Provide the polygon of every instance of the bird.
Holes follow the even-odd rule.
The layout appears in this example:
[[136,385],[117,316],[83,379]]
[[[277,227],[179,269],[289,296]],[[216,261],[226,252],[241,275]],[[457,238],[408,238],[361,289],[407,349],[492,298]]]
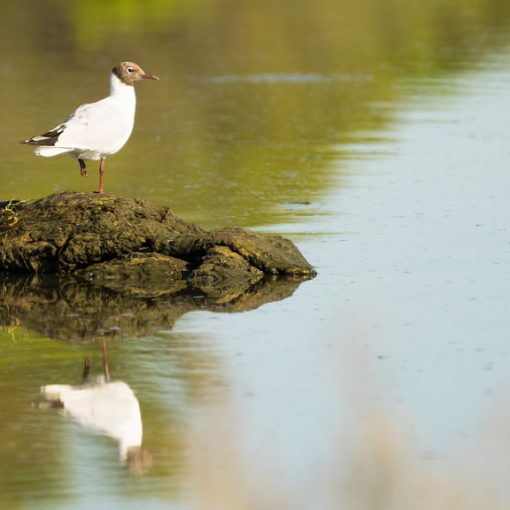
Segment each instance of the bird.
[[104,174],[105,158],[119,151],[129,139],[134,125],[136,102],[134,84],[142,79],[159,80],[154,74],[145,73],[141,67],[134,62],[124,61],[115,66],[112,70],[110,76],[110,92],[108,96],[96,102],[79,106],[63,123],[59,124],[45,133],[20,141],[20,143],[34,146],[34,153],[39,156],[50,157],[66,153],[72,158],[78,160],[81,176],[87,176],[86,160],[100,160],[98,193],[104,193],[103,178]]
[[47,403],[53,407],[62,408],[65,413],[73,418],[83,426],[113,438],[118,442],[120,460],[134,471],[140,471],[151,460],[149,454],[142,447],[142,421],[139,403],[133,391],[126,382],[117,380],[113,382],[110,378],[106,344],[103,338],[102,343],[104,375],[99,376],[91,381],[89,375],[91,363],[89,357],[85,358],[82,384],[77,385],[57,384],[41,386],[42,404]]

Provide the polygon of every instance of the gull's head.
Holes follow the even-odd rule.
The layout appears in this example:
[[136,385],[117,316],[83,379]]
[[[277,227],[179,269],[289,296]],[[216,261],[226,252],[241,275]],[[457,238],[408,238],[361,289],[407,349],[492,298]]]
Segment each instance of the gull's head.
[[135,63],[126,61],[127,62],[122,62],[117,65],[112,69],[112,73],[122,82],[127,85],[134,85],[135,82],[144,79],[159,80],[159,78],[152,74],[145,73],[141,67]]

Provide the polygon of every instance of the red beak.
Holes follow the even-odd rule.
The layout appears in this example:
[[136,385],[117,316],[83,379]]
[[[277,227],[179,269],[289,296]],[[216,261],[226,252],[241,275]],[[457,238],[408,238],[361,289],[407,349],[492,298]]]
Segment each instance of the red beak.
[[160,78],[153,74],[145,74],[141,75],[141,78],[145,79],[156,80],[160,80],[158,79]]

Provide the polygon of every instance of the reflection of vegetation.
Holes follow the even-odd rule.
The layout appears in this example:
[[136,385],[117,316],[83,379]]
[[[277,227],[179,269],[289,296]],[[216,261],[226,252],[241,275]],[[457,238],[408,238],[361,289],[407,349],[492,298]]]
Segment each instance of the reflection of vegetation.
[[296,213],[292,207],[281,209],[281,204],[314,200],[325,193],[333,181],[330,169],[331,161],[341,159],[340,144],[359,140],[359,132],[382,130],[391,120],[395,102],[403,92],[397,85],[402,78],[432,76],[462,67],[462,63],[476,60],[504,42],[510,17],[510,4],[504,0],[424,0],[420,3],[401,0],[321,0],[317,2],[207,0],[152,0],[148,2],[122,2],[76,1],[36,4],[23,0],[14,7],[9,2],[0,4],[0,44],[9,49],[0,72],[12,79],[0,81],[0,96],[11,98],[3,110],[4,119],[0,150],[4,162],[0,183],[6,199],[34,197],[57,189],[88,188],[67,159],[35,160],[10,142],[56,123],[80,102],[99,98],[106,88],[106,80],[97,80],[117,59],[132,58],[164,78],[153,91],[138,87],[141,106],[133,139],[109,167],[110,189],[171,205],[177,211],[212,226],[219,223],[266,224],[289,220]]
[[170,22],[184,14],[197,4],[201,4],[204,0],[145,0],[141,2],[137,0],[88,0],[84,1],[65,2],[64,6],[69,12],[75,38],[79,45],[89,50],[91,45],[100,48],[100,43],[106,38],[113,27],[115,32],[122,33],[130,37],[133,33],[144,35],[147,31],[147,24],[154,30],[166,30]]

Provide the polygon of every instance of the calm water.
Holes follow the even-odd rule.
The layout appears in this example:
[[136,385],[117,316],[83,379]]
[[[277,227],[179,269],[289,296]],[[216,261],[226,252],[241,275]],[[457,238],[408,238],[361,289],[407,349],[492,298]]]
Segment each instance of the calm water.
[[[427,0],[420,2],[322,0],[318,2],[199,0],[151,0],[143,3],[84,1],[33,3],[27,0],[0,4],[0,98],[2,102],[0,200],[33,198],[62,190],[95,190],[96,171],[81,179],[77,164],[66,157],[41,159],[14,142],[56,125],[79,104],[99,99],[106,93],[108,70],[119,60],[132,59],[162,80],[139,84],[136,128],[127,146],[106,162],[106,190],[169,205],[177,214],[206,226],[239,225],[290,236],[319,271],[317,279],[301,284],[291,297],[237,315],[195,311],[181,316],[172,329],[150,328],[141,319],[125,338],[108,340],[111,374],[131,387],[140,402],[146,463],[137,469],[122,462],[115,440],[83,426],[57,410],[39,406],[41,385],[80,383],[84,357],[91,356],[94,375],[102,370],[100,343],[64,341],[66,320],[50,335],[34,317],[40,301],[24,298],[22,312],[1,311],[10,324],[0,328],[0,395],[2,402],[0,462],[0,508],[12,508],[405,509],[508,509],[509,335],[510,330],[509,131],[506,112],[510,110],[510,3],[496,0]],[[69,310],[69,320],[94,311],[93,299],[84,310]],[[51,303],[56,311],[68,306],[64,292]]]

